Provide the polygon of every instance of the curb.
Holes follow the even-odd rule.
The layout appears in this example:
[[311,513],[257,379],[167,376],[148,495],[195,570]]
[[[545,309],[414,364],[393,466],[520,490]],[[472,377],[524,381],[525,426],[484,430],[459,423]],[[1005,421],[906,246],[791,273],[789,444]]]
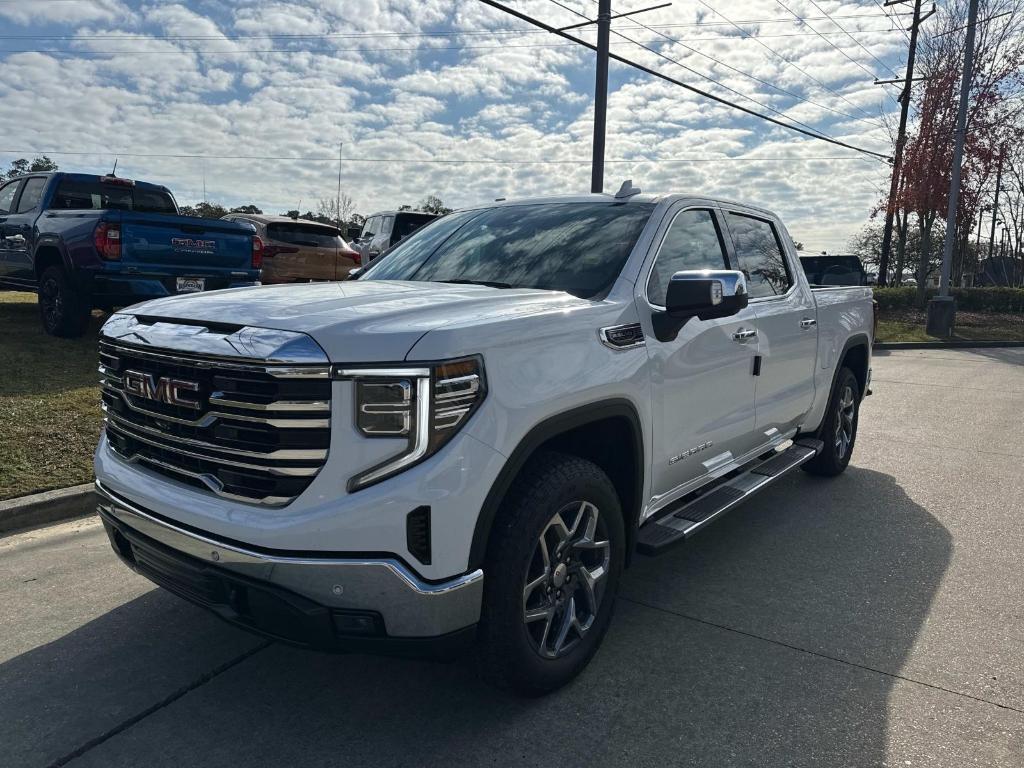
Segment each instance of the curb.
[[873,348],[879,350],[919,349],[974,348],[1009,348],[1024,347],[1024,341],[974,341],[967,340],[963,341],[910,342],[875,342]]
[[83,516],[95,513],[96,507],[96,499],[93,483],[81,485],[0,501],[0,534]]

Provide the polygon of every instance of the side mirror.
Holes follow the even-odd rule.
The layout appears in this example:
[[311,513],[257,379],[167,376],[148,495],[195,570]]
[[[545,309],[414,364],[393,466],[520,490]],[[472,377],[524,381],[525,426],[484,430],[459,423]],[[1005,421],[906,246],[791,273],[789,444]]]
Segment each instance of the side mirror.
[[748,297],[746,280],[742,272],[730,270],[706,270],[702,271],[682,271],[675,273],[671,279],[667,290],[665,311],[654,314],[654,327],[658,340],[669,341],[675,338],[680,330],[691,317],[703,320],[733,316],[748,306]]
[[346,280],[356,280],[362,275],[365,270],[365,267],[359,267],[351,270],[348,274]]

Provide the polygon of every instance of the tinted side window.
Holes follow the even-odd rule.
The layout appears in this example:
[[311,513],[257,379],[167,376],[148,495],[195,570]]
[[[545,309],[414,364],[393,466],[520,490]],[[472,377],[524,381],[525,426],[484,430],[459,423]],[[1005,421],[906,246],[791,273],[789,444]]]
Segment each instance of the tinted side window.
[[747,278],[749,295],[754,298],[784,294],[792,284],[792,278],[789,272],[777,232],[771,222],[740,214],[728,213],[729,227],[732,235],[738,261],[738,267]]
[[713,214],[710,210],[695,209],[680,212],[673,220],[660,248],[647,285],[648,300],[654,305],[665,306],[666,294],[671,276],[680,270],[727,269],[723,245]]
[[46,178],[35,177],[27,180],[18,203],[18,213],[26,212],[36,208],[40,200],[46,184]]
[[394,220],[394,216],[385,216],[381,221],[379,230],[378,234],[386,235],[391,233],[392,228]]
[[10,183],[0,188],[0,213],[5,214],[10,213],[13,206],[13,202],[21,182],[22,181],[18,180]]

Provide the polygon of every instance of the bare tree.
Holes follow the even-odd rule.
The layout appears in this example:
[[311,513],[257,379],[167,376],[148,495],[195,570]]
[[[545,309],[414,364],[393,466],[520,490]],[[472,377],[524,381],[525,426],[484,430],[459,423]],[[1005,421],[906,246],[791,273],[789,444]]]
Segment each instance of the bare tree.
[[[991,182],[1000,149],[1024,138],[1024,101],[1012,97],[1024,84],[1024,0],[991,0],[986,3],[986,15],[977,32],[964,155],[960,203],[955,222],[947,223],[956,229],[960,275],[968,269],[969,239],[986,188]],[[915,215],[921,246],[917,267],[919,304],[924,304],[925,289],[935,249],[935,222],[946,215],[960,74],[965,48],[967,0],[951,0],[940,13],[937,32],[921,44],[921,74],[927,79],[914,100],[918,121],[908,141],[904,168],[905,178],[898,205]],[[899,238],[905,243],[908,221],[904,217]],[[897,263],[902,262],[899,245]]]

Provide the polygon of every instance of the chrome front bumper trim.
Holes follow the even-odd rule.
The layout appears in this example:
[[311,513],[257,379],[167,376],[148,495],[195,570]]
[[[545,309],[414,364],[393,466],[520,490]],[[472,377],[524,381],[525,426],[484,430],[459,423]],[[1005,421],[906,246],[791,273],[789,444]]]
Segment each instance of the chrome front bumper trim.
[[378,611],[383,617],[387,634],[393,637],[435,637],[467,627],[478,622],[483,591],[483,571],[479,569],[441,583],[426,583],[397,559],[362,559],[297,557],[256,552],[235,544],[227,544],[210,536],[188,531],[151,514],[109,491],[97,479],[96,484],[100,514],[129,527],[141,534],[179,552],[251,578],[287,589],[331,608]]

